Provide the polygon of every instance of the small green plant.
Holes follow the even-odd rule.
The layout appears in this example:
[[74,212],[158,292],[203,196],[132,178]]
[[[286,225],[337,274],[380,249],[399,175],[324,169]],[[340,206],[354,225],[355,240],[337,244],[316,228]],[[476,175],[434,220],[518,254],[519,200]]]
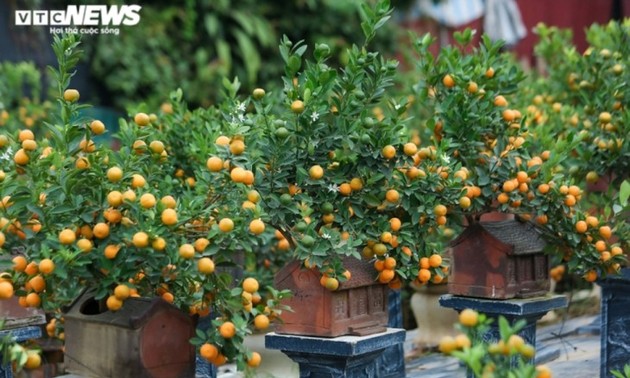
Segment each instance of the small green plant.
[[[519,333],[527,323],[524,319],[511,324],[501,315],[498,320],[489,318],[471,309],[464,309],[459,316],[459,323],[455,326],[462,333],[454,337],[448,336],[440,340],[439,349],[442,353],[455,357],[463,363],[475,377],[490,378],[536,378],[551,377],[551,371],[544,365],[534,366],[533,361],[535,353],[534,346],[527,343]],[[494,321],[498,321],[499,333],[497,340],[488,339],[488,334],[491,325]]]
[[10,331],[4,330],[4,318],[0,322],[0,330],[4,334],[0,338],[0,355],[3,357],[1,361],[3,366],[11,366],[17,372],[23,369],[35,369],[41,365],[41,360],[40,351],[35,348],[28,348],[19,343],[15,342],[13,337]]
[[619,378],[630,378],[630,364],[625,364],[624,367],[623,372],[619,370],[612,370],[611,373],[614,377]]
[[628,248],[628,229],[627,214],[612,208],[612,203],[617,203],[618,191],[624,181],[630,168],[630,152],[628,148],[627,138],[630,132],[628,120],[630,116],[626,104],[630,96],[630,92],[626,84],[629,80],[630,50],[628,42],[630,23],[626,20],[621,22],[614,21],[604,25],[593,25],[586,30],[588,48],[581,54],[572,43],[569,31],[539,24],[535,30],[541,39],[534,50],[546,63],[545,77],[532,76],[527,86],[528,91],[521,99],[527,117],[526,122],[534,137],[532,147],[549,149],[564,156],[557,164],[555,169],[583,189],[582,207],[602,222],[606,222],[619,238],[616,243],[595,240],[596,246],[605,260],[609,254],[618,255]]
[[537,135],[547,134],[552,122],[554,140],[548,143],[555,143],[557,139],[573,139],[579,142],[573,146],[572,151],[564,163],[570,174],[582,182],[595,183],[601,176],[607,177],[616,186],[630,168],[630,154],[626,140],[630,130],[628,126],[628,111],[624,105],[628,100],[630,92],[625,84],[629,79],[630,50],[628,46],[630,23],[626,21],[592,26],[587,30],[588,49],[580,54],[570,40],[570,31],[538,24],[536,31],[540,38],[535,51],[547,64],[547,78],[531,86],[533,98],[529,113],[540,126],[537,131]]
[[[20,62],[16,63],[8,62],[2,62],[0,65],[0,125],[3,129],[13,131],[23,128],[31,129],[34,131],[40,131],[44,129],[43,123],[48,120],[48,113],[51,107],[51,102],[42,99],[42,75],[33,63],[29,62]],[[0,143],[7,143],[3,139]]]
[[8,62],[2,62],[0,65],[0,97],[2,100],[0,103],[0,108],[10,108],[15,106],[24,98],[30,98],[37,102],[41,100],[41,75],[33,62],[20,62],[16,63]]

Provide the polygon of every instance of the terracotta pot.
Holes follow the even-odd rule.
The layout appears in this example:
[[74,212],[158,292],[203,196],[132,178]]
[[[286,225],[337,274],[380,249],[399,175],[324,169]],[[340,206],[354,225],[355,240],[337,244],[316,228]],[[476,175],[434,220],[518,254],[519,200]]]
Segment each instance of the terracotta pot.
[[480,221],[483,222],[495,222],[515,219],[515,215],[510,213],[506,213],[500,212],[494,211],[496,212],[489,212],[482,215],[481,214]]
[[67,372],[82,376],[96,377],[189,378],[195,377],[195,350],[190,340],[195,334],[195,320],[174,306],[158,298],[129,298],[118,312],[107,311],[101,312],[91,293],[85,293],[75,301],[65,315],[65,329],[66,339],[64,360]]
[[301,263],[297,261],[290,263],[281,269],[275,276],[275,288],[280,289],[288,289],[293,292],[293,296],[282,303],[291,307],[293,311],[284,311],[281,316],[283,323],[276,328],[278,333],[306,335],[325,337],[336,337],[344,335],[367,335],[385,331],[388,323],[388,286],[374,281],[377,273],[371,263],[347,256],[343,261],[344,267],[352,273],[352,279],[342,283],[336,291],[331,291],[321,286],[320,281],[321,274],[316,270],[303,268]]
[[12,296],[11,298],[0,300],[0,319],[3,319],[3,330],[29,326],[46,324],[46,316],[42,309],[32,307],[26,308],[19,305],[18,299],[16,296]]
[[543,251],[545,244],[537,229],[530,223],[513,219],[496,222],[482,222],[469,226],[451,243],[450,254],[451,265],[448,283],[449,293],[457,295],[496,299],[522,298],[545,295],[549,289],[549,258]]

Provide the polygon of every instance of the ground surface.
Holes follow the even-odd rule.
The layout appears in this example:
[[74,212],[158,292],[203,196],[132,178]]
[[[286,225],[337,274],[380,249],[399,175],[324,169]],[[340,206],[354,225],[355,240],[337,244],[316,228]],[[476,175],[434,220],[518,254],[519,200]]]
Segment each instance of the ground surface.
[[[555,378],[590,378],[599,376],[600,336],[587,327],[599,319],[594,315],[583,315],[566,321],[556,320],[552,325],[540,325],[537,330],[537,338],[540,355],[548,356],[553,355],[555,359],[545,362],[551,369]],[[413,343],[416,330],[412,330],[407,333],[405,348],[407,356],[406,361],[406,378],[462,378],[466,376],[464,368],[453,358],[436,353],[417,355],[413,349]],[[287,357],[276,351],[271,352],[265,349],[261,368],[257,377],[265,377],[290,378],[299,376],[299,369]],[[218,378],[230,378],[243,376],[235,371],[235,366],[226,366],[219,371]],[[264,348],[264,341],[262,337],[252,347],[259,351]]]
[[[555,377],[590,378],[599,376],[600,344],[599,335],[589,331],[587,326],[592,324],[597,316],[584,316],[546,326],[540,326],[537,331],[538,347],[546,354],[560,354],[554,359],[546,363],[551,369]],[[438,354],[428,354],[421,356],[408,356],[406,364],[407,378],[454,378],[465,377],[465,369],[454,359]],[[413,330],[408,332],[407,340],[413,340]],[[411,355],[412,346],[408,343],[406,348]]]

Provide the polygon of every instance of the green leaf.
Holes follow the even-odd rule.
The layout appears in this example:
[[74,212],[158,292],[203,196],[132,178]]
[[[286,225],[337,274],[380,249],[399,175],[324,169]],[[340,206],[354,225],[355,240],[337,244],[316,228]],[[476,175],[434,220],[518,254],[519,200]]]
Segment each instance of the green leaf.
[[228,75],[232,67],[232,61],[231,50],[228,42],[222,39],[218,39],[216,42],[216,48],[218,57],[224,68],[224,75]]
[[251,39],[243,32],[239,30],[235,30],[234,34],[240,49],[241,55],[245,65],[247,73],[248,82],[253,83],[256,81],[256,78],[261,65],[260,55],[259,54]]
[[296,74],[299,70],[301,67],[301,60],[299,56],[295,55],[291,55],[287,63],[287,67],[288,67],[290,71],[292,76]]
[[254,35],[254,24],[252,19],[256,16],[239,11],[234,11],[233,9],[231,15],[238,23],[245,32],[249,35]]
[[374,25],[373,29],[376,30],[383,26],[391,17],[392,16],[386,16],[382,18]]
[[361,25],[361,27],[366,38],[366,39],[370,39],[373,34],[373,30],[372,25],[367,22],[362,22]]
[[213,14],[207,14],[204,19],[204,25],[209,36],[213,37],[217,36],[219,28],[219,22],[217,16]]
[[207,337],[206,336],[204,331],[200,329],[196,329],[196,334],[198,338],[203,340]]
[[301,44],[304,42],[300,40],[296,46],[300,46],[296,48],[295,47],[294,54],[300,57],[302,57],[306,51],[307,47],[307,45]]
[[57,214],[61,214],[73,211],[75,210],[72,206],[68,205],[60,205],[51,210],[50,214],[53,215]]
[[204,338],[194,337],[189,340],[189,341],[192,345],[199,346],[205,343]]
[[630,196],[630,181],[626,180],[621,184],[621,185],[619,193],[619,197],[620,203],[625,208],[628,204],[628,200]]
[[499,329],[501,337],[501,338],[506,340],[512,332],[511,331],[509,323],[505,317],[501,316],[500,318],[499,316]]

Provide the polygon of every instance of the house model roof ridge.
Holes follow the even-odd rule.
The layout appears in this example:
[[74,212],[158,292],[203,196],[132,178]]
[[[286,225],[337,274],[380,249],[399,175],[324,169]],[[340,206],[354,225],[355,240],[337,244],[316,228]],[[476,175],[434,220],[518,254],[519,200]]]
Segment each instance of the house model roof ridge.
[[[365,286],[376,283],[377,273],[373,266],[373,262],[369,261],[361,260],[351,256],[343,257],[343,267],[351,272],[351,279],[340,283],[338,290],[347,290],[352,288]],[[301,262],[294,260],[278,272],[274,281],[276,285],[280,282],[290,278],[292,272],[296,269],[310,270],[302,266]],[[367,267],[362,267],[359,265],[366,265]]]
[[492,222],[480,222],[479,225],[496,239],[505,244],[513,246],[512,254],[517,255],[525,255],[539,252],[544,249],[546,244],[542,237],[541,232],[530,222],[512,219],[508,220]]

